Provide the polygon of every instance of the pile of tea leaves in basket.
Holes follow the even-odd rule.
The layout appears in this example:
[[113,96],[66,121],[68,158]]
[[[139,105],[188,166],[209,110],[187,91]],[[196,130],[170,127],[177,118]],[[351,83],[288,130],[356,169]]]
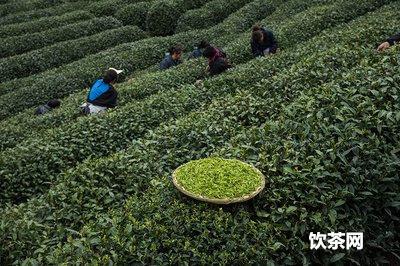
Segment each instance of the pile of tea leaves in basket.
[[182,166],[176,171],[175,176],[179,184],[187,191],[203,197],[217,199],[237,198],[245,196],[255,191],[261,184],[264,176],[252,166],[237,160],[217,158],[208,158],[199,160],[192,161]]

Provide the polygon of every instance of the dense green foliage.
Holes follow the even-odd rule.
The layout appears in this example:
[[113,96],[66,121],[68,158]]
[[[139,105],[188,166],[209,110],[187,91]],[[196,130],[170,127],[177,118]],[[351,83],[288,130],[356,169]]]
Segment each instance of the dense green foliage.
[[249,2],[254,2],[251,0],[233,0],[228,2],[223,0],[213,0],[204,5],[203,7],[198,9],[190,10],[180,17],[177,23],[176,32],[182,32],[191,30],[196,29],[201,29],[213,26],[220,22],[225,18],[238,9]]
[[[112,65],[124,69],[126,73],[131,73],[136,70],[141,70],[158,63],[164,56],[164,52],[172,46],[178,43],[187,48],[192,48],[194,43],[198,43],[201,39],[210,38],[216,38],[220,36],[229,29],[229,33],[242,32],[250,27],[254,22],[267,14],[266,12],[272,13],[275,8],[281,4],[282,0],[274,0],[265,5],[265,9],[260,9],[255,12],[249,12],[247,8],[234,13],[231,18],[229,18],[222,23],[204,31],[192,31],[167,37],[157,37],[129,44],[120,45],[114,48],[83,59],[61,67],[57,69],[44,72],[40,74],[31,76],[26,78],[0,84],[0,91],[4,91],[11,92],[0,98],[0,104],[2,108],[0,111],[0,119],[7,117],[20,111],[32,106],[42,104],[44,94],[50,98],[59,97],[63,97],[73,92],[80,91],[85,87],[91,85],[94,79],[98,77],[103,73],[104,69]],[[79,80],[79,82],[69,82],[72,80]],[[21,97],[26,99],[22,102],[20,101]],[[243,44],[247,46],[248,39]],[[80,68],[79,72],[73,71]],[[31,96],[28,98],[24,97],[27,95]],[[158,50],[153,48],[158,46]]]
[[[163,37],[150,38],[122,45],[39,74],[0,83],[0,90],[13,91],[0,97],[0,204],[0,265],[254,265],[395,265],[400,249],[400,198],[399,187],[400,152],[399,47],[375,53],[376,45],[398,30],[400,2],[387,0],[272,1],[256,0],[248,4],[214,27]],[[221,208],[193,200],[183,195],[172,185],[171,176],[175,169],[186,162],[208,157],[219,157],[239,160],[255,166],[268,178],[264,192],[249,202]],[[235,67],[217,77],[205,78],[205,59],[194,60],[162,72],[154,71],[167,46],[178,44],[188,49],[203,38],[224,48]],[[119,107],[102,115],[80,117],[76,108],[87,95],[87,86],[110,66],[124,69],[133,79],[116,86],[119,93]],[[364,232],[364,249],[310,250],[309,232]],[[249,52],[250,27],[259,24],[275,31],[282,51],[280,55],[254,59]],[[31,108],[43,102],[43,97],[65,97],[60,108],[40,117],[33,117]],[[31,7],[39,0],[20,0]],[[200,84],[193,84],[197,78],[204,78]],[[195,5],[197,1],[183,1]]]
[[103,18],[96,18],[89,20],[75,23],[53,29],[46,30],[41,32],[18,36],[14,36],[2,39],[2,44],[0,47],[0,57],[5,57],[24,53],[32,50],[41,48],[59,42],[78,38],[98,33],[107,29],[117,28],[117,27],[121,26],[121,22],[111,17],[107,17]]
[[38,32],[71,24],[81,21],[90,19],[94,17],[91,13],[83,11],[76,11],[59,16],[55,16],[32,21],[32,22],[19,23],[15,24],[7,25],[0,27],[0,35],[3,38],[31,33]]
[[121,8],[116,12],[115,17],[117,18],[125,24],[123,25],[136,25],[140,27],[142,29],[146,29],[146,19],[148,11],[152,5],[151,2],[138,2],[140,3],[132,4],[128,5]]
[[68,41],[57,43],[47,47],[11,57],[0,59],[0,67],[4,76],[3,81],[32,75],[77,60],[86,56],[123,43],[136,41],[145,37],[145,33],[137,27],[131,26],[127,26],[104,31],[90,36]]
[[30,22],[34,20],[43,19],[46,17],[59,16],[66,13],[71,12],[78,10],[87,5],[87,1],[80,1],[78,2],[69,2],[51,7],[42,9],[36,9],[25,11],[20,12],[0,17],[0,25],[13,24],[25,22]]
[[[68,128],[60,128],[45,137],[52,144],[50,148],[46,143],[42,149],[48,150],[58,159],[52,162],[44,163],[42,168],[38,169],[34,166],[31,171],[27,171],[29,167],[26,164],[20,175],[23,180],[18,181],[14,178],[13,182],[36,182],[35,179],[24,177],[27,173],[31,176],[49,177],[61,170],[61,169],[84,159],[86,155],[82,152],[81,145],[86,142],[86,151],[90,151],[93,156],[103,156],[108,154],[113,151],[125,148],[132,138],[137,136],[145,130],[158,125],[161,122],[173,118],[175,114],[183,114],[191,110],[197,105],[201,103],[207,103],[212,99],[205,97],[193,97],[192,92],[183,90],[183,94],[177,97],[177,92],[155,95],[142,103],[136,103],[124,107],[124,112],[116,113],[114,117],[106,120],[96,121],[98,120],[80,121],[73,125],[68,125]],[[8,157],[19,158],[19,161],[28,163],[31,159],[29,157],[46,161],[49,159],[45,154],[41,152],[39,147],[43,141],[38,138],[29,144],[24,143],[23,147],[33,151],[28,153],[22,153],[15,149],[4,155],[4,158]],[[14,161],[5,159],[3,166],[5,180],[9,175],[14,177],[18,175],[15,171]],[[221,85],[226,86],[232,82],[236,86],[231,88],[231,90],[237,89],[242,84],[225,79],[220,81]],[[103,128],[110,132],[106,135],[99,135],[92,132],[93,130],[97,132]],[[144,110],[158,110],[157,106],[163,105],[165,110],[160,113],[147,111]],[[39,186],[29,186],[27,195],[36,190],[42,188]],[[63,146],[67,141],[69,153],[58,148]],[[224,91],[218,90],[214,90],[213,98],[218,96]],[[114,130],[110,129],[110,124],[117,124],[122,125]],[[175,101],[178,101],[189,98],[177,106]],[[287,64],[292,61],[282,60],[282,64]],[[27,186],[20,186],[21,191],[25,190]],[[71,140],[71,136],[76,136],[75,140]],[[151,123],[143,123],[143,121],[151,121]],[[139,126],[138,131],[135,131],[136,126]],[[97,145],[100,141],[103,145],[101,146]],[[11,190],[6,193],[14,194]],[[277,72],[277,67],[272,70]],[[247,83],[252,82],[246,79]],[[270,75],[274,73],[270,70]],[[54,155],[59,153],[59,157]],[[11,166],[6,166],[9,162]],[[8,183],[4,181],[4,186]],[[89,125],[93,122],[93,126]]]
[[179,18],[185,11],[199,7],[205,3],[210,0],[195,0],[191,1],[175,0],[158,0],[153,2],[147,14],[146,21],[146,27],[148,31],[154,35],[168,35],[174,33]]
[[191,161],[179,167],[174,173],[178,184],[185,190],[198,196],[205,197],[211,199],[230,199],[239,198],[248,195],[256,190],[261,185],[262,179],[264,179],[263,175],[252,166],[240,161],[236,160],[219,158],[215,157]]

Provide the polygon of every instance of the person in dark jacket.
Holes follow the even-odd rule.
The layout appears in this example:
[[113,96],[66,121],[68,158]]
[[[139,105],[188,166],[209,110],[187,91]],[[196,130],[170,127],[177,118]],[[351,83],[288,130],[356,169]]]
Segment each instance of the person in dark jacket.
[[166,55],[166,57],[161,61],[160,66],[160,70],[165,70],[171,67],[176,66],[183,63],[183,60],[181,59],[182,53],[182,49],[178,47],[172,47]]
[[53,109],[59,107],[61,103],[60,101],[56,99],[51,99],[47,104],[37,108],[34,113],[34,115],[41,115],[49,112]]
[[252,34],[251,45],[252,52],[255,57],[262,56],[267,56],[271,54],[275,54],[277,52],[278,46],[277,41],[273,34],[271,30],[265,29],[258,26],[254,26],[252,30]]
[[117,104],[117,97],[118,93],[113,86],[116,82],[120,73],[124,71],[113,68],[109,68],[104,77],[99,79],[95,81],[90,90],[86,101],[81,107],[81,113],[87,114],[92,113],[104,112],[109,108],[114,108]]
[[196,58],[202,57],[203,53],[203,50],[207,47],[211,45],[207,42],[208,41],[202,40],[195,48],[193,52],[190,55],[188,59],[188,60]]
[[388,39],[384,42],[378,46],[377,51],[381,51],[388,48],[393,45],[394,45],[395,42],[400,42],[400,34],[393,36]]
[[206,69],[206,72],[208,72],[210,76],[213,76],[221,73],[228,69],[230,66],[226,57],[226,54],[221,50],[211,46],[209,46],[203,51],[203,56],[207,58],[208,60],[208,65]]

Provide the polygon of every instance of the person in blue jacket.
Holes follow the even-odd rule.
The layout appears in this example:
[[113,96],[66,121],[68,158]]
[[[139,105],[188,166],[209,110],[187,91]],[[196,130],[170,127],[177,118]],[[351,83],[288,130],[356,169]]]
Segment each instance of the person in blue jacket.
[[209,47],[210,45],[207,41],[203,40],[195,47],[194,48],[193,52],[191,53],[188,59],[188,60],[196,58],[199,58],[203,56],[203,52],[205,48]]
[[395,42],[400,42],[400,34],[393,36],[389,38],[384,42],[378,46],[377,51],[381,51],[390,47],[391,46],[393,46]]
[[278,43],[271,30],[265,29],[258,26],[254,26],[252,30],[252,34],[251,45],[252,53],[255,57],[264,56],[268,56],[268,55],[276,53],[278,48]]
[[104,77],[99,79],[95,81],[90,90],[86,101],[81,107],[81,113],[86,114],[90,114],[94,113],[105,112],[108,108],[112,108],[116,107],[117,103],[117,96],[118,94],[113,85],[117,82],[118,76],[123,71],[113,68],[109,68]]
[[160,70],[165,70],[171,67],[176,66],[183,63],[183,60],[181,59],[182,53],[182,49],[178,47],[171,47],[173,48],[169,49],[169,53],[167,53],[165,58],[161,61],[160,66]]

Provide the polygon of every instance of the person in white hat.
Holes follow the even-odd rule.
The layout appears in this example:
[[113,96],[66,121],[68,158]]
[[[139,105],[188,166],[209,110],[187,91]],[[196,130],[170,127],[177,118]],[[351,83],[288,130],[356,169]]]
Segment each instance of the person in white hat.
[[109,68],[104,77],[95,81],[90,90],[87,99],[85,103],[81,105],[81,113],[86,114],[90,114],[94,113],[105,112],[109,108],[114,108],[117,104],[117,97],[118,93],[113,86],[116,83],[118,76],[124,70],[118,70],[114,68]]

